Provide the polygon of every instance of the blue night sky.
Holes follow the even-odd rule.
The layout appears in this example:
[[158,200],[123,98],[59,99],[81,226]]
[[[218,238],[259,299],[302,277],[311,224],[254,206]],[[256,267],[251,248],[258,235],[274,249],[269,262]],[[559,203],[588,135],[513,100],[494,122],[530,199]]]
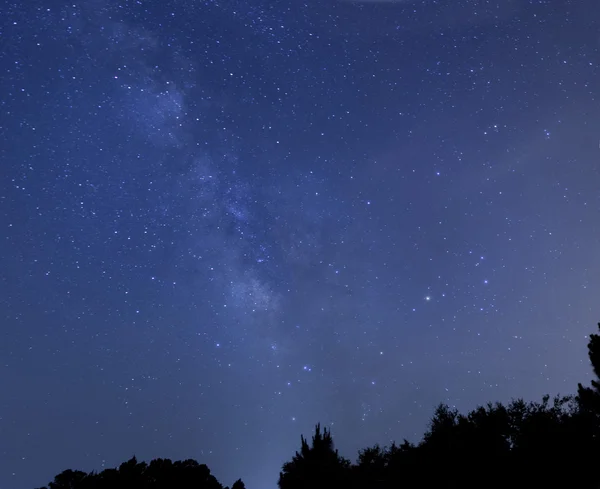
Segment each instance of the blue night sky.
[[562,1],[498,0],[345,1],[341,0],[71,0],[0,0],[0,488],[33,489],[67,468],[91,471],[114,466],[135,454],[140,460],[193,458],[207,465],[224,485],[241,477],[249,489],[275,489],[279,469],[319,421],[330,428],[342,455],[354,459],[358,449],[376,443],[420,439],[436,404],[443,401],[464,411],[489,401],[575,392],[576,383],[590,378],[585,339],[600,317],[600,11],[595,0]]

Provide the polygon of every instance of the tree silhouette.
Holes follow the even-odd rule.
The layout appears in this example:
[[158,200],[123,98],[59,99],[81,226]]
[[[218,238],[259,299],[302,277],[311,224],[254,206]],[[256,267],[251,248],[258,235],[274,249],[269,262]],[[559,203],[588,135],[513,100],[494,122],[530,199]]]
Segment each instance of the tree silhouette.
[[[596,378],[591,380],[591,387],[584,387],[580,382],[578,385],[578,394],[577,399],[582,409],[598,416],[600,416],[600,335],[591,333],[588,345],[588,354],[592,368]],[[598,323],[598,327],[600,330],[600,323]]]
[[[340,456],[334,445],[330,432],[317,423],[311,444],[301,435],[301,448],[282,468],[278,481],[279,489],[396,489],[406,487],[442,487],[450,489],[490,489],[542,487],[550,489],[599,489],[596,467],[600,456],[600,334],[591,334],[588,346],[588,353],[595,377],[588,388],[579,383],[576,397],[544,396],[540,402],[527,402],[522,399],[513,400],[506,405],[489,403],[464,414],[444,403],[437,406],[421,441],[414,445],[405,440],[403,444],[382,448],[378,445],[360,450],[355,465]],[[172,462],[167,459],[156,459],[147,464],[133,457],[115,469],[107,469],[99,473],[67,470],[57,475],[47,489],[224,489],[207,467],[192,460]],[[231,489],[245,489],[244,483],[238,479]]]
[[[577,451],[571,455],[579,458],[580,466],[589,466],[596,465],[600,454],[600,335],[591,333],[588,345],[588,355],[594,375],[590,387],[586,387],[579,383],[576,399],[578,410],[570,421],[577,434]],[[578,478],[588,484],[581,487],[597,487],[600,485],[592,483],[592,471],[577,471]],[[597,326],[600,330],[600,322]]]
[[245,486],[242,480],[240,479],[239,479],[235,481],[232,486],[231,489],[245,489]]
[[572,403],[569,397],[555,397],[550,404],[550,396],[544,396],[542,402],[532,402],[526,403],[522,400],[514,401],[508,407],[511,429],[509,441],[511,448],[510,465],[513,478],[517,477],[524,484],[530,486],[538,486],[559,487],[572,481],[571,469],[568,464],[569,450],[574,450],[572,437],[569,428],[569,420]]
[[[138,461],[134,456],[131,459],[121,464],[118,469],[107,469],[97,474],[93,472],[87,474],[81,471],[67,470],[55,476],[54,481],[48,484],[48,489],[223,489],[223,487],[211,473],[207,466],[191,459],[173,462],[167,459],[155,459],[148,464]],[[243,483],[238,479],[236,489],[244,489]]]
[[358,457],[356,465],[353,469],[353,485],[361,487],[367,484],[377,487],[383,486],[387,478],[388,454],[386,448],[382,449],[379,444],[359,451]]
[[312,439],[312,448],[302,435],[300,452],[297,451],[291,461],[285,463],[280,474],[278,483],[279,489],[324,489],[334,487],[343,487],[347,482],[350,462],[339,455],[334,446],[330,431],[325,428],[322,434],[320,424],[317,424]]
[[77,489],[83,486],[84,482],[88,475],[84,472],[76,470],[72,470],[68,469],[55,476],[54,481],[49,483],[49,489]]

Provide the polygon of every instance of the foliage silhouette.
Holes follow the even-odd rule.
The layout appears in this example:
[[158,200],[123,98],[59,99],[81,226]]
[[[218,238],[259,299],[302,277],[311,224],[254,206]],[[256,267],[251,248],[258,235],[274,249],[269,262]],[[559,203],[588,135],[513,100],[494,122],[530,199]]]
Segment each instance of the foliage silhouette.
[[[167,459],[156,459],[147,464],[143,462],[138,462],[135,456],[129,460],[121,464],[118,469],[107,469],[97,474],[93,472],[88,474],[78,471],[67,470],[55,476],[54,481],[49,483],[48,489],[224,489],[214,476],[212,476],[207,466],[190,459],[182,461],[171,462]],[[238,479],[236,489],[244,489],[243,483]]]
[[[600,335],[591,333],[588,345],[588,355],[596,378],[591,380],[591,387],[585,387],[579,382],[578,389],[577,401],[582,412],[589,416],[597,418],[600,417]],[[600,322],[598,326],[600,330]]]
[[241,479],[237,479],[233,484],[231,489],[245,489],[245,486]]
[[[522,399],[513,400],[506,405],[489,403],[464,414],[444,404],[437,406],[420,443],[412,444],[406,440],[400,445],[393,444],[388,447],[374,446],[360,450],[355,464],[340,456],[334,445],[330,431],[316,424],[311,446],[301,435],[301,447],[290,460],[283,465],[278,481],[279,489],[394,489],[416,487],[441,487],[452,489],[549,488],[599,489],[600,485],[595,468],[600,457],[600,334],[591,334],[588,346],[588,354],[595,377],[588,388],[579,383],[576,397],[544,396],[541,402],[527,402]],[[224,489],[207,467],[192,460],[172,462],[167,459],[156,459],[147,464],[133,458],[114,469],[107,469],[97,474],[71,470],[59,473],[47,489]],[[245,489],[244,482],[237,480],[231,489]]]
[[294,455],[291,461],[285,463],[280,474],[278,484],[280,489],[322,489],[334,487],[342,487],[346,484],[349,473],[350,462],[339,455],[334,446],[330,431],[325,428],[322,433],[320,424],[317,424],[312,439],[312,446],[309,445],[305,438],[301,435],[301,450]]
[[[489,403],[464,414],[442,403],[435,410],[428,429],[419,443],[414,445],[405,440],[403,444],[382,448],[378,445],[360,450],[355,464],[342,463],[328,431],[326,445],[331,448],[323,450],[314,449],[315,439],[320,440],[320,426],[318,425],[311,449],[302,436],[301,451],[285,464],[279,480],[279,489],[302,489],[310,487],[348,487],[352,489],[395,489],[405,487],[485,488],[526,487],[564,488],[571,487],[581,489],[600,488],[595,471],[583,469],[595,466],[600,456],[600,335],[592,334],[588,345],[589,357],[596,377],[588,388],[580,384],[577,397],[544,396],[541,402],[527,402],[521,399],[512,400],[508,405]],[[330,473],[336,473],[336,478],[331,478]]]

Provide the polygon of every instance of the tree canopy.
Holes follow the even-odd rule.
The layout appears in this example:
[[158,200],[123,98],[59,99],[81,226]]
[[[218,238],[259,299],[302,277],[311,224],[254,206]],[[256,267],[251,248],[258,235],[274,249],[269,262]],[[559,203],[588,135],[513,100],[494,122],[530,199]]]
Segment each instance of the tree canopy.
[[[377,445],[359,450],[355,464],[342,457],[335,448],[331,432],[317,424],[310,444],[301,434],[300,448],[290,460],[284,463],[278,479],[279,489],[389,489],[442,486],[451,489],[486,489],[543,487],[552,488],[599,489],[600,484],[594,468],[600,457],[600,334],[590,334],[588,354],[595,377],[587,387],[579,383],[576,396],[556,397],[545,396],[538,402],[516,399],[507,404],[490,403],[463,414],[445,404],[438,405],[421,440],[415,444],[406,441],[386,447]],[[167,459],[156,459],[147,464],[133,457],[116,468],[88,473],[77,470],[65,470],[56,476],[46,489],[224,489],[206,466],[193,460],[172,462]],[[231,489],[245,489],[244,483],[238,478]]]
[[312,446],[309,445],[305,438],[301,435],[301,447],[300,452],[297,451],[291,461],[285,463],[280,474],[278,484],[280,489],[300,489],[306,487],[317,489],[322,488],[341,487],[345,481],[351,463],[339,455],[334,446],[330,431],[325,428],[322,433],[320,424],[317,424],[312,440]]
[[[148,465],[144,462],[138,462],[135,456],[121,464],[118,469],[106,469],[98,473],[93,472],[87,473],[80,471],[66,470],[55,476],[54,480],[48,484],[48,489],[225,489],[211,473],[207,466],[191,459],[173,462],[168,459],[154,459]],[[239,480],[234,483],[233,489],[244,489],[243,481]]]
[[599,488],[600,484],[592,467],[600,457],[600,335],[592,334],[588,345],[589,355],[595,377],[589,388],[579,384],[577,396],[546,396],[539,402],[516,399],[505,405],[501,403],[490,403],[463,414],[445,404],[440,404],[435,410],[428,427],[419,443],[413,444],[405,440],[400,446],[393,444],[387,448],[376,445],[359,451],[356,464],[347,463],[333,449],[331,434],[325,429],[326,436],[320,434],[320,424],[316,427],[312,448],[301,436],[301,449],[284,467],[279,479],[279,489],[307,489],[315,487],[345,487],[357,489],[416,487],[475,488],[535,487],[558,488],[571,487],[581,489]]

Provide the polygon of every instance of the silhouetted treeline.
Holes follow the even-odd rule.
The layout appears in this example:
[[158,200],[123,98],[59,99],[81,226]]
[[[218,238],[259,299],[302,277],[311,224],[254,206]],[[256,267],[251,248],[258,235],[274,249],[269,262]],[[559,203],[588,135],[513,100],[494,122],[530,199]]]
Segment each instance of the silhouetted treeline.
[[[211,473],[207,466],[199,463],[192,459],[173,462],[168,459],[155,459],[148,464],[139,461],[134,457],[128,461],[121,464],[118,469],[106,469],[99,473],[92,472],[88,473],[76,470],[66,470],[54,477],[54,481],[49,483],[48,488],[39,489],[225,489]],[[231,489],[245,489],[244,483],[238,479],[233,485]]]
[[541,402],[526,402],[520,399],[505,405],[497,403],[479,407],[464,415],[444,404],[438,406],[430,422],[429,429],[418,444],[412,444],[405,440],[401,445],[394,444],[383,448],[378,445],[360,450],[356,463],[352,464],[337,453],[330,432],[317,425],[311,445],[301,436],[301,449],[290,462],[285,463],[279,477],[279,489],[314,489],[337,488],[360,489],[388,489],[441,487],[451,489],[540,488],[583,489],[600,488],[600,479],[596,468],[600,466],[600,336],[592,334],[588,346],[590,359],[596,378],[589,387],[579,386],[577,396],[551,398],[546,395]]
[[[301,446],[292,459],[284,464],[278,480],[279,489],[389,489],[442,487],[447,489],[546,488],[599,489],[600,485],[597,469],[600,465],[600,335],[592,334],[588,345],[589,355],[595,377],[588,388],[579,384],[576,396],[550,398],[546,395],[541,402],[512,401],[507,405],[489,403],[464,415],[444,404],[438,406],[421,441],[415,445],[407,441],[387,447],[375,446],[361,450],[354,465],[335,450],[331,433],[317,424],[311,443],[301,436]],[[115,469],[108,469],[98,473],[67,470],[56,476],[47,489],[224,489],[207,467],[192,460],[179,462],[157,459],[148,464],[136,461],[135,457]],[[231,489],[244,489],[243,481],[237,480]]]

